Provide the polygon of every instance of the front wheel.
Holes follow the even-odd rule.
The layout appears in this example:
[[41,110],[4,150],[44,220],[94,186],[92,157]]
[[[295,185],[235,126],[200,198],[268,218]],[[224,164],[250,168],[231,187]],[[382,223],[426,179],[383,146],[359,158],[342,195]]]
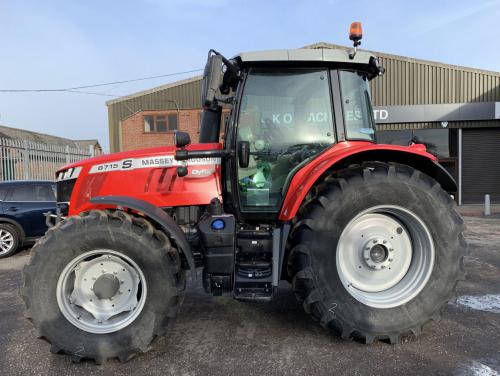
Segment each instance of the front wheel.
[[82,216],[69,218],[50,230],[33,248],[30,262],[24,269],[24,286],[22,292],[27,308],[26,316],[31,319],[39,336],[51,342],[51,352],[61,352],[72,355],[74,360],[89,358],[100,364],[111,358],[118,358],[124,362],[137,353],[147,351],[154,338],[165,333],[167,326],[174,320],[182,298],[185,280],[178,253],[164,233],[157,230],[144,218],[134,217],[120,211],[113,212],[93,211]]
[[325,179],[317,188],[315,194],[302,208],[292,234],[288,268],[296,295],[310,314],[324,326],[346,338],[357,337],[369,343],[376,339],[387,339],[396,344],[402,336],[412,333],[417,336],[430,319],[438,320],[442,309],[453,296],[456,282],[464,276],[462,264],[466,249],[462,234],[463,222],[454,209],[454,202],[433,179],[407,166],[395,164],[372,163],[342,171]]

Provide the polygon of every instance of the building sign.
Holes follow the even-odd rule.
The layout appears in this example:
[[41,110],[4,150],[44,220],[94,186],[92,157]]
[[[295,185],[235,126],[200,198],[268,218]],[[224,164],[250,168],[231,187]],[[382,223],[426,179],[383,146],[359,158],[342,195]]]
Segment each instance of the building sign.
[[436,122],[484,120],[500,119],[500,102],[477,102],[475,103],[465,103],[443,104],[396,106],[383,106],[374,108],[374,117],[376,122],[381,124],[390,123]]

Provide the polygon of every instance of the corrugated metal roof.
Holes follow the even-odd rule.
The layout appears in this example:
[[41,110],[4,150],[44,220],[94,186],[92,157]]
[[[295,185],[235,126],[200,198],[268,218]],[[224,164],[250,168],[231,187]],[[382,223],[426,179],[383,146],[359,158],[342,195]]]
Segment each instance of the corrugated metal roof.
[[26,140],[27,141],[36,142],[55,145],[66,146],[83,149],[88,149],[88,145],[96,146],[100,147],[98,140],[73,140],[61,137],[40,133],[27,130],[9,127],[0,125],[0,137],[6,138]]
[[[500,76],[500,72],[485,70],[474,68],[450,64],[428,60],[426,60],[410,57],[392,54],[376,51],[367,50],[358,48],[358,51],[365,51],[373,54],[379,57],[394,59],[411,63],[423,64],[456,69],[480,73],[493,75]],[[351,47],[323,42],[320,42],[309,45],[302,47],[307,48],[313,49],[318,48],[323,48],[338,49],[349,50],[353,48]]]
[[146,95],[153,94],[157,92],[170,89],[174,87],[187,84],[192,82],[201,80],[204,76],[196,76],[187,79],[181,80],[171,83],[162,85],[149,89],[131,94],[107,101],[106,104],[108,106],[135,98]]

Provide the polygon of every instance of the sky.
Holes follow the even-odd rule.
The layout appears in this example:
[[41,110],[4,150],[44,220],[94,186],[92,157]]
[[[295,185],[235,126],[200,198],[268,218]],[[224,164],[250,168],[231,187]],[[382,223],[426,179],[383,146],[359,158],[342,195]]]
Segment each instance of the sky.
[[[349,46],[348,29],[351,21],[360,21],[363,25],[362,48],[428,60],[500,72],[500,0],[422,0],[418,1],[280,0],[170,0],[116,1],[104,0],[60,1],[0,0],[0,90],[25,89],[55,89],[111,82],[174,73],[203,68],[208,50],[213,48],[230,57],[240,51],[300,47],[321,41]],[[0,124],[75,139],[96,139],[108,150],[108,130],[106,101],[113,98],[101,94],[121,96],[196,75],[191,73],[125,84],[104,86],[84,90],[102,95],[60,92],[24,93],[0,93]]]

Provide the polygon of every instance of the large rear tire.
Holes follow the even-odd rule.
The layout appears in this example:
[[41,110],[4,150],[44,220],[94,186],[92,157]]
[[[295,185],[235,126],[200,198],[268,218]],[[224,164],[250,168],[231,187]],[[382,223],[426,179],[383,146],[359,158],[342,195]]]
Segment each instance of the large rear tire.
[[164,233],[156,229],[144,218],[135,217],[120,211],[112,212],[92,211],[81,216],[69,218],[50,230],[33,247],[29,264],[23,269],[24,285],[21,293],[27,306],[26,316],[32,321],[38,335],[51,343],[51,352],[70,354],[75,362],[88,357],[100,365],[112,357],[124,362],[140,352],[146,352],[154,338],[165,334],[167,328],[175,319],[183,294],[185,279],[178,253]]
[[443,308],[455,295],[456,282],[464,278],[463,263],[466,247],[462,233],[464,229],[463,221],[456,212],[453,200],[432,178],[408,166],[396,164],[368,163],[362,166],[346,169],[328,177],[318,185],[300,211],[291,236],[288,269],[296,296],[310,315],[324,326],[345,338],[356,337],[370,344],[377,338],[395,343],[408,334],[419,335],[424,325],[431,320],[439,320]]

